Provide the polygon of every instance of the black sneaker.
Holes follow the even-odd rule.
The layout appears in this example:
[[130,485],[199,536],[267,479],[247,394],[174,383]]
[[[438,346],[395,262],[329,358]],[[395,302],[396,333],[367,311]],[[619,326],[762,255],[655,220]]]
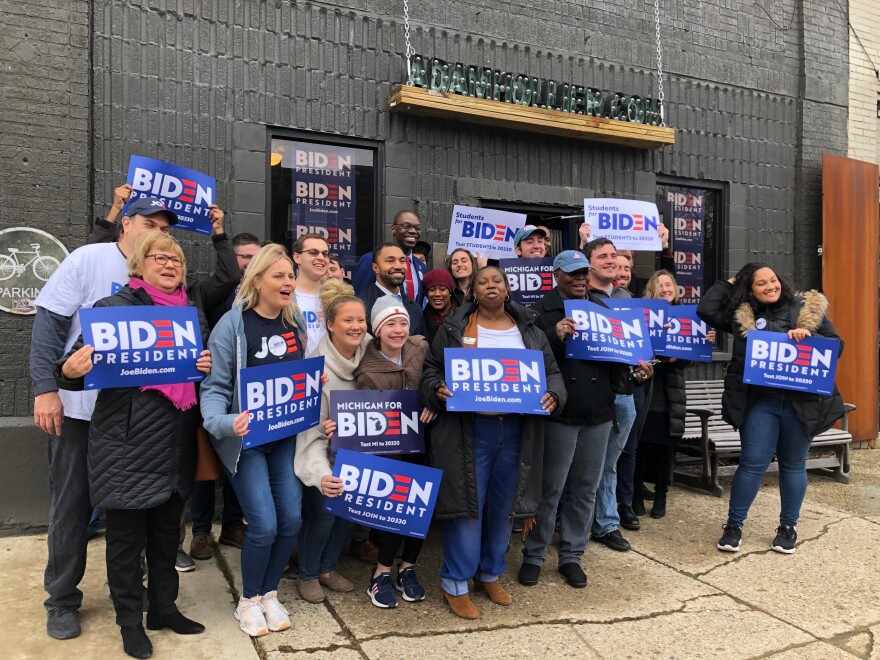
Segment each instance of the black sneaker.
[[631,506],[622,503],[618,505],[618,509],[621,526],[625,529],[633,531],[639,530],[641,526],[639,518],[636,514]]
[[737,552],[740,550],[742,533],[742,528],[734,523],[728,523],[723,528],[724,532],[721,538],[716,545],[717,549],[726,552]]
[[190,572],[195,570],[195,563],[191,557],[186,552],[181,549],[179,549],[176,557],[175,568],[179,573]]
[[603,544],[616,551],[623,552],[631,550],[631,544],[624,538],[619,530],[615,529],[603,535],[591,534],[592,540]]
[[777,528],[777,532],[771,546],[774,551],[785,554],[794,554],[796,547],[797,535],[796,526],[787,523],[783,523]]
[[535,586],[538,582],[542,567],[539,565],[527,563],[524,562],[521,566],[518,575],[518,581],[525,586]]
[[71,639],[77,637],[81,634],[81,629],[78,620],[78,614],[76,608],[60,607],[47,611],[47,634],[54,639],[61,640]]
[[413,567],[408,567],[401,570],[398,564],[398,573],[395,588],[401,593],[404,600],[408,602],[418,602],[424,600],[426,596],[425,590],[418,579]]
[[576,588],[585,588],[587,585],[587,577],[582,568],[577,562],[571,562],[559,566],[558,571],[565,579],[569,586]]

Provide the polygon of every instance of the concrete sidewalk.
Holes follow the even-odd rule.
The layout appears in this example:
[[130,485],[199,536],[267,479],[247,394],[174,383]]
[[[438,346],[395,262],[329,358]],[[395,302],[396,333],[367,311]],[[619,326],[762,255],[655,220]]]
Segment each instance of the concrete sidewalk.
[[[395,611],[373,608],[365,594],[369,568],[345,557],[338,570],[356,583],[357,591],[345,595],[329,594],[326,603],[315,607],[296,597],[295,575],[282,580],[281,599],[290,610],[293,629],[262,638],[254,645],[239,629],[231,614],[240,584],[238,550],[222,547],[219,559],[199,563],[195,572],[181,576],[180,610],[209,627],[205,634],[186,638],[167,631],[149,634],[155,648],[153,658],[218,659],[269,658],[273,660],[454,657],[701,658],[880,658],[880,594],[880,450],[853,453],[853,483],[846,486],[812,475],[799,529],[798,553],[786,557],[768,550],[777,522],[779,502],[775,478],[769,478],[759,494],[744,532],[743,549],[739,554],[719,553],[714,547],[726,514],[726,499],[673,488],[665,520],[643,519],[642,531],[626,533],[636,551],[622,554],[591,543],[584,560],[590,583],[586,590],[571,590],[557,574],[555,553],[548,557],[539,586],[525,589],[514,580],[520,563],[519,540],[512,538],[508,574],[502,579],[515,600],[510,608],[495,606],[482,594],[473,598],[483,617],[471,623],[453,617],[439,595],[440,529],[433,530],[420,563],[420,575],[430,595],[420,604],[401,603]],[[3,561],[0,597],[7,624],[0,629],[2,658],[83,660],[124,658],[106,585],[102,540],[92,542],[81,613],[83,636],[62,643],[46,637],[41,585],[45,558],[45,536],[0,538]]]

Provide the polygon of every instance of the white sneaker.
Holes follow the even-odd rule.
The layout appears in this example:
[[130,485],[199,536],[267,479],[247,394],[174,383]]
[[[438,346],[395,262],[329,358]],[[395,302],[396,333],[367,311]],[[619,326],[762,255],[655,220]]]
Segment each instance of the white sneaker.
[[277,591],[271,591],[262,596],[261,604],[265,615],[266,622],[270,631],[276,632],[285,630],[289,628],[291,624],[288,611],[277,599]]
[[267,635],[269,631],[262,606],[260,596],[256,596],[249,599],[241,597],[237,607],[234,612],[234,616],[240,623],[241,630],[252,637],[258,637]]

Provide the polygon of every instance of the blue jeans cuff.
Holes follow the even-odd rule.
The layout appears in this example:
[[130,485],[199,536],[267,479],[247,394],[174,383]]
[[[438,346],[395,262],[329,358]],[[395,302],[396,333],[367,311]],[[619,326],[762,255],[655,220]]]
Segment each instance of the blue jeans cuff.
[[468,581],[454,580],[450,578],[441,577],[440,583],[442,590],[453,596],[458,596],[465,595],[469,592]]
[[497,574],[488,573],[484,572],[479,572],[475,575],[475,579],[479,580],[480,582],[487,583],[498,581],[500,576]]

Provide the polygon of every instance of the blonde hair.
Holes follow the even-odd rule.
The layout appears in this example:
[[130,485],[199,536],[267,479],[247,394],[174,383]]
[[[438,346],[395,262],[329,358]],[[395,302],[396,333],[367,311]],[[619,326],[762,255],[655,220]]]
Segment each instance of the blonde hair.
[[643,297],[646,298],[655,299],[659,297],[660,288],[659,283],[659,277],[664,275],[669,277],[672,281],[674,288],[674,296],[671,304],[679,304],[679,299],[677,281],[672,273],[664,268],[653,273],[646,284]]
[[366,307],[361,299],[355,296],[353,287],[342,279],[332,278],[321,284],[318,293],[326,324],[334,322],[338,309],[342,304],[354,302],[358,303],[364,306],[366,314]]
[[149,231],[138,238],[132,253],[127,257],[128,277],[142,277],[145,260],[148,254],[152,254],[154,250],[173,253],[182,260],[180,284],[184,284],[186,280],[186,260],[182,249],[178,243],[172,236],[160,231]]
[[[257,287],[258,279],[262,277],[268,269],[282,259],[286,260],[293,268],[293,263],[284,246],[276,243],[269,243],[260,249],[248,266],[235,300],[235,304],[241,305],[243,311],[253,308],[259,303],[260,295]],[[283,319],[291,326],[299,326],[298,319],[303,316],[297,305],[295,296],[291,296],[290,302],[282,311]]]

